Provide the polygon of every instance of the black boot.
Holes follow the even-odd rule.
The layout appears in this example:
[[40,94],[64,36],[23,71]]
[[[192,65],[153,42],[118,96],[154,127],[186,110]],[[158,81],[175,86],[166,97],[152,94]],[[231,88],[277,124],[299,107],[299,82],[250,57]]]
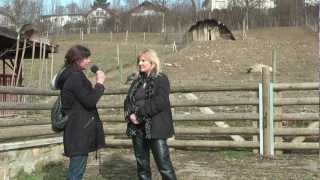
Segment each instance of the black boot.
[[151,180],[150,160],[150,156],[149,151],[150,149],[148,144],[148,140],[147,140],[143,138],[138,135],[133,137],[132,138],[133,146],[136,160],[137,162],[137,172],[139,180]]
[[151,149],[156,163],[163,180],[175,180],[177,179],[171,162],[170,157],[169,149],[167,143],[165,139],[154,139],[150,140]]

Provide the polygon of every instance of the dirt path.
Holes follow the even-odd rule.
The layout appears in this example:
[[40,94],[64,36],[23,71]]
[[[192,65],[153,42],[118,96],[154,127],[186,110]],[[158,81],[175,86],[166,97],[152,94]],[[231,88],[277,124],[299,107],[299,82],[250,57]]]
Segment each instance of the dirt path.
[[[181,180],[222,180],[226,179],[235,180],[243,180],[252,179],[256,180],[260,179],[271,180],[313,180],[320,179],[320,172],[317,155],[301,155],[303,154],[285,155],[278,156],[273,160],[261,160],[256,156],[250,152],[242,151],[192,151],[172,150],[171,155],[178,179]],[[136,179],[136,171],[135,160],[130,150],[122,150],[108,149],[102,153],[101,164],[101,175],[99,175],[99,163],[95,160],[90,162],[88,168],[86,176],[87,180],[95,179],[122,180],[132,180]],[[153,179],[157,180],[161,180],[160,174],[157,171],[154,162],[152,164]]]

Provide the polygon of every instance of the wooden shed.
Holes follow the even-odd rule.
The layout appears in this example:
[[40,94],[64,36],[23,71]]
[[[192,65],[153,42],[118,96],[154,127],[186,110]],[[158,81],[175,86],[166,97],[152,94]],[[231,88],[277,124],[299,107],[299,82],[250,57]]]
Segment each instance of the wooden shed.
[[227,27],[226,25],[225,25],[221,22],[214,19],[204,19],[206,20],[197,21],[196,24],[193,25],[189,28],[188,33],[189,38],[191,35],[191,39],[194,41],[206,41],[215,40],[218,38],[228,39],[231,40],[235,40],[235,38],[232,33]]
[[20,33],[5,27],[0,27],[0,44],[0,59],[2,62],[2,72],[0,72],[0,85],[4,86],[13,85],[21,86],[23,78],[22,73],[23,70],[21,65],[24,60],[35,58],[48,58],[48,54],[57,52],[57,45],[52,45],[47,38],[40,38],[37,34],[35,29],[31,28],[31,25],[26,25],[21,28]]

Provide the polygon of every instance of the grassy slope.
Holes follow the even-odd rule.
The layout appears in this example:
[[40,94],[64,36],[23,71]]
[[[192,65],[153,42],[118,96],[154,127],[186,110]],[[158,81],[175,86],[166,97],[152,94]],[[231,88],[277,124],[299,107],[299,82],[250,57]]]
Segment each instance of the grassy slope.
[[[213,81],[217,83],[229,81],[239,81],[243,82],[252,81],[257,81],[261,78],[259,74],[247,74],[245,70],[255,63],[260,63],[270,65],[272,64],[272,49],[276,49],[278,57],[277,66],[277,80],[281,82],[294,82],[317,81],[317,39],[315,34],[303,28],[281,27],[283,28],[271,28],[250,30],[246,40],[241,39],[240,33],[235,32],[237,41],[228,41],[220,39],[216,41],[208,42],[194,42],[188,45],[172,56],[170,45],[164,45],[162,40],[159,34],[147,34],[145,44],[143,41],[143,34],[129,34],[129,43],[124,43],[126,34],[113,34],[113,41],[110,43],[110,34],[93,34],[86,36],[84,41],[80,40],[77,34],[65,36],[52,37],[55,42],[59,45],[59,53],[54,55],[54,72],[63,63],[64,55],[69,47],[75,44],[82,44],[88,47],[92,50],[91,60],[107,72],[108,84],[119,84],[120,75],[116,69],[117,65],[117,43],[120,47],[120,59],[125,66],[123,76],[125,80],[127,75],[135,70],[135,54],[139,51],[145,48],[153,48],[157,50],[163,62],[163,69],[169,76],[172,82],[180,82],[191,83],[194,81]],[[39,73],[37,72],[30,75],[30,67],[31,61],[26,61],[25,76],[25,85],[35,84],[38,79]],[[37,71],[41,68],[39,61],[35,61],[35,68]],[[169,63],[178,65],[174,67],[170,66],[165,66],[164,63]],[[48,71],[50,78],[50,67]],[[94,76],[89,73],[90,77]],[[45,70],[43,76],[45,78]]]

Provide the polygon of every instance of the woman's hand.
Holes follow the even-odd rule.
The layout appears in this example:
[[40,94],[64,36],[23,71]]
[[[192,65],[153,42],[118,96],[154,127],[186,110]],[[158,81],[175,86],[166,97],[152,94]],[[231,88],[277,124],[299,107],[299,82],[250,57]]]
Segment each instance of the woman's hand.
[[138,119],[137,121],[137,116],[135,114],[131,114],[129,118],[132,123],[136,125],[139,124]]
[[103,71],[99,70],[96,72],[96,83],[98,83],[103,84],[105,80],[105,75]]

